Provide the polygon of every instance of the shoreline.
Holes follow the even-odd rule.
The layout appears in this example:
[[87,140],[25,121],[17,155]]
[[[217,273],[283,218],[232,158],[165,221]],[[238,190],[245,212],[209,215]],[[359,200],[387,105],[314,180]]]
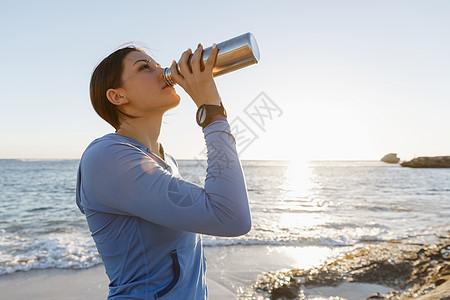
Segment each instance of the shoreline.
[[[255,245],[249,246],[235,245],[233,246],[223,246],[215,247],[205,246],[205,253],[207,270],[206,274],[209,298],[214,300],[243,299],[253,291],[253,286],[259,275],[272,270],[286,270],[299,265],[298,255],[316,253],[330,255],[335,252],[331,248],[310,246],[306,247],[290,246],[277,246]],[[88,299],[93,300],[106,299],[109,281],[102,264],[90,268],[86,269],[36,269],[28,271],[21,271],[0,276],[0,289],[4,298],[9,300],[22,299],[34,299],[38,300],[51,299]],[[316,257],[314,261],[319,261],[320,257]]]
[[[292,246],[241,245],[212,247],[206,246],[205,251],[209,299],[219,300],[232,299],[276,299],[277,295],[284,295],[288,299],[330,299],[330,297],[342,297],[339,299],[415,299],[424,300],[445,298],[450,296],[450,263],[444,268],[440,268],[436,274],[432,272],[437,268],[431,268],[416,282],[418,294],[400,295],[395,289],[380,281],[349,280],[333,279],[329,275],[341,275],[354,268],[363,269],[365,257],[381,257],[379,261],[386,261],[388,266],[393,262],[388,260],[393,249],[400,248],[396,243],[372,245],[372,251],[342,247]],[[19,299],[106,299],[109,281],[102,264],[88,269],[49,269],[22,271],[0,276],[0,289],[4,298],[12,300]],[[289,276],[295,270],[315,270],[319,271],[309,278],[316,282],[311,286],[304,285],[294,286]],[[423,247],[424,258],[416,264],[424,268],[421,262],[428,263],[427,268],[436,260],[436,245]],[[339,274],[328,268],[328,273],[320,273],[326,265],[338,266]],[[445,259],[450,258],[450,244],[444,252]],[[289,297],[289,286],[298,292]],[[270,293],[264,292],[264,283],[266,288],[272,286]],[[441,283],[436,287],[432,287],[435,282]],[[398,252],[405,254],[404,260],[408,259],[405,252]],[[383,272],[392,272],[387,269]]]

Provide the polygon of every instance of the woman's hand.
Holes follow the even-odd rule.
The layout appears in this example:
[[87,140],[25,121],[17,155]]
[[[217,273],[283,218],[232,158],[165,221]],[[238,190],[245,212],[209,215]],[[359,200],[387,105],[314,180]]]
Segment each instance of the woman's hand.
[[199,108],[203,104],[209,104],[220,105],[221,99],[214,81],[212,73],[215,63],[218,51],[217,45],[214,44],[205,65],[204,70],[201,69],[201,63],[203,47],[200,43],[192,56],[192,71],[188,65],[188,60],[192,52],[191,48],[187,50],[181,55],[179,62],[179,66],[181,74],[178,73],[176,62],[174,60],[170,68],[171,70],[172,77],[190,96]]

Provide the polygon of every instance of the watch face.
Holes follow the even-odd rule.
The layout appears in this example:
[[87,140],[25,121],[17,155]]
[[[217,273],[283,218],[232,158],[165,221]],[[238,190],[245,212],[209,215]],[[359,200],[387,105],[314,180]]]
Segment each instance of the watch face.
[[220,106],[214,105],[205,105],[207,104],[200,106],[198,110],[197,111],[196,118],[198,125],[199,125],[204,128],[211,121],[211,117],[213,117],[217,115],[222,115],[226,117],[227,117],[227,113],[222,104]]
[[204,107],[203,110],[202,108],[200,112],[199,119],[200,123],[203,123],[205,121],[206,117],[206,110]]

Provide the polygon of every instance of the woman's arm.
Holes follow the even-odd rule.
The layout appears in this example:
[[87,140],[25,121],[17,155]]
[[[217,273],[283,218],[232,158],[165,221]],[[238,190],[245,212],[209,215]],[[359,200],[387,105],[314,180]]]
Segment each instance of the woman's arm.
[[248,202],[247,189],[241,164],[237,154],[235,140],[231,132],[229,122],[223,119],[214,121],[203,129],[204,136],[207,147],[207,171],[204,188],[196,184],[174,176],[159,165],[153,159],[138,148],[109,139],[100,140],[89,146],[82,158],[79,171],[79,182],[77,188],[77,200],[83,208],[103,212],[136,216],[163,226],[175,229],[219,236],[236,236],[246,234],[251,228],[251,219]]

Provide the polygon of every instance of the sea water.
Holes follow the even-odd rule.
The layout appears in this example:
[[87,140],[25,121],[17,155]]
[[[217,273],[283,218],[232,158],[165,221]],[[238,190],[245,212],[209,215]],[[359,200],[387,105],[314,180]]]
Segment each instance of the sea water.
[[[252,215],[253,228],[246,236],[228,238],[203,235],[203,242],[206,247],[263,245],[337,247],[405,240],[428,244],[450,230],[450,169],[413,169],[371,161],[318,161],[310,162],[268,161],[242,161]],[[0,275],[33,269],[58,268],[87,268],[100,264],[101,260],[89,232],[84,215],[80,213],[75,203],[75,189],[78,160],[0,160]],[[194,160],[178,160],[180,174],[187,180],[203,185],[205,176],[205,166]]]

